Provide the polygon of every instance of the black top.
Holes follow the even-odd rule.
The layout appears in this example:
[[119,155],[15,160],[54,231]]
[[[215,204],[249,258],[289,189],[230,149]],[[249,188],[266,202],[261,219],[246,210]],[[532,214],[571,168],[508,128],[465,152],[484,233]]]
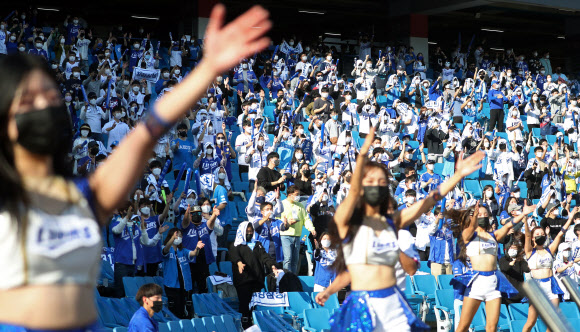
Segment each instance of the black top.
[[299,178],[295,179],[294,184],[300,191],[301,196],[302,195],[312,195],[313,191],[312,184],[310,179],[307,181],[303,181],[300,176]]
[[[232,244],[229,251],[230,261],[232,262],[233,280],[234,286],[238,287],[238,286],[249,283],[263,283],[266,275],[266,271],[271,272],[271,267],[277,263],[265,250],[261,242],[256,242],[253,250],[246,245],[235,246]],[[245,266],[243,272],[239,274],[238,262],[242,262]]]
[[276,188],[280,187],[283,183],[273,186],[272,187],[271,183],[276,181],[283,176],[277,171],[269,168],[268,166],[260,168],[256,177],[257,178],[258,186],[265,188],[266,192],[274,191]]
[[500,271],[505,275],[508,281],[521,293],[509,299],[513,301],[517,301],[523,298],[522,288],[521,286],[524,281],[524,273],[529,273],[530,271],[528,264],[524,259],[518,260],[515,262],[513,266],[509,263],[513,260],[507,256],[500,257],[499,263]]
[[429,154],[442,154],[444,150],[443,145],[443,140],[448,139],[448,134],[438,129],[428,128],[425,134],[425,143]]

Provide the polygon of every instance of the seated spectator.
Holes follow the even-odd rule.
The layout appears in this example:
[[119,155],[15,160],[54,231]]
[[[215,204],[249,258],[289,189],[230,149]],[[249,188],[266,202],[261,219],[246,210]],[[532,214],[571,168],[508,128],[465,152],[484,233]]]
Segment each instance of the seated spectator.
[[135,297],[136,300],[141,306],[133,315],[129,323],[128,332],[158,332],[158,325],[157,320],[153,319],[153,315],[161,311],[163,307],[162,294],[162,288],[158,285],[154,283],[149,283],[140,287]]

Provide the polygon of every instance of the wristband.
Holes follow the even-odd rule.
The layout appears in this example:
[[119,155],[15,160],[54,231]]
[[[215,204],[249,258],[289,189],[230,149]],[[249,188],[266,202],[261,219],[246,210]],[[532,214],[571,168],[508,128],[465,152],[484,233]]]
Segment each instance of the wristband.
[[560,231],[563,233],[566,233],[567,231],[567,229],[563,227],[562,227]]
[[160,118],[157,114],[154,107],[149,113],[146,118],[144,122],[146,128],[155,140],[159,139],[162,135],[169,131],[175,123],[170,123]]

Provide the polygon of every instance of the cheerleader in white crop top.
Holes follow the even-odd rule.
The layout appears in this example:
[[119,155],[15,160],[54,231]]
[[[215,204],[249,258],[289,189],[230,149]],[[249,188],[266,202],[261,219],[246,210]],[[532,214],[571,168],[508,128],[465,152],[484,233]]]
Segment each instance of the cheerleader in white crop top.
[[517,290],[513,287],[501,272],[497,270],[498,258],[498,242],[505,237],[514,225],[522,221],[527,215],[535,210],[535,206],[525,206],[521,214],[498,230],[490,232],[489,210],[477,202],[475,207],[463,211],[453,210],[448,210],[447,215],[452,218],[457,226],[455,232],[459,237],[458,242],[461,252],[458,258],[465,264],[468,257],[472,267],[470,272],[455,276],[452,283],[457,292],[463,295],[463,305],[456,331],[468,331],[470,325],[477,310],[482,302],[486,302],[486,326],[497,326],[499,318],[502,294],[507,297],[517,294]]
[[[554,278],[552,269],[555,256],[559,245],[564,235],[570,226],[576,213],[580,211],[578,207],[575,207],[569,214],[568,220],[554,239],[548,246],[546,242],[547,238],[545,230],[540,227],[536,227],[531,230],[527,222],[525,224],[525,243],[524,248],[526,260],[531,271],[531,275],[538,283],[544,293],[557,308],[559,306],[560,298],[564,293],[559,286],[557,280]],[[527,321],[522,331],[530,332],[537,320],[537,312],[534,306],[530,304],[529,308]],[[550,213],[553,208],[558,208],[556,205],[546,210],[546,215]]]
[[400,259],[402,266],[409,266],[408,262],[403,260],[405,256],[401,255],[396,234],[397,229],[405,228],[420,216],[428,211],[465,176],[478,169],[483,155],[479,152],[467,159],[458,161],[458,172],[427,197],[404,209],[397,211],[389,192],[387,171],[382,164],[368,161],[367,155],[374,138],[374,128],[371,128],[357,158],[355,171],[350,182],[350,192],[338,207],[334,217],[337,234],[332,234],[334,243],[339,243],[343,246],[337,258],[338,269],[337,274],[341,274],[348,267],[351,283],[352,293],[345,301],[338,312],[333,315],[330,322],[333,331],[343,331],[347,328],[360,331],[408,331],[429,330],[427,326],[414,315],[400,290],[396,286],[397,282],[395,266]]
[[[206,43],[201,65],[154,105],[146,118],[135,127],[89,178],[73,182],[67,179],[72,176],[68,156],[72,147],[72,124],[59,88],[52,75],[39,57],[18,54],[0,58],[0,75],[3,87],[0,98],[0,225],[0,301],[0,331],[79,331],[96,330],[97,314],[94,297],[97,274],[99,270],[101,245],[100,231],[115,210],[128,203],[129,194],[142,175],[144,167],[157,141],[187,114],[205,92],[206,88],[219,74],[228,70],[242,59],[260,51],[270,43],[264,36],[269,29],[268,12],[257,6],[227,26],[223,26],[225,12],[223,5],[215,5],[206,32],[211,36],[211,43]],[[261,30],[252,29],[253,26],[262,26]]]

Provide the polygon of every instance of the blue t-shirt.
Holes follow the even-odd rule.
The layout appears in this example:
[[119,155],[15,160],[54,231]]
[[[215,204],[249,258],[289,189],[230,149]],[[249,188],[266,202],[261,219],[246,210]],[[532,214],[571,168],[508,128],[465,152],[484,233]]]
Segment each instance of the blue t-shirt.
[[332,266],[332,265],[336,258],[336,250],[330,250],[327,252],[324,250],[320,250],[318,254],[315,258],[316,262],[317,260],[316,266],[314,278],[315,278],[315,284],[319,285],[323,287],[328,287],[332,281],[334,281],[336,274]]
[[179,170],[181,166],[184,162],[190,167],[193,163],[194,159],[193,158],[194,143],[187,139],[185,140],[180,139],[176,139],[171,142],[171,146],[174,147],[179,143],[179,147],[174,151],[173,166],[174,171],[175,169]]
[[223,225],[232,225],[232,219],[230,209],[230,205],[228,201],[228,194],[226,188],[220,185],[217,185],[214,191],[214,193],[212,198],[216,200],[216,206],[225,203],[227,204],[225,208],[220,212],[220,220]]
[[158,324],[151,316],[150,318],[147,311],[144,307],[140,307],[135,313],[131,319],[128,328],[128,332],[158,332]]
[[424,194],[427,194],[432,190],[436,189],[442,182],[442,181],[441,177],[437,174],[430,174],[428,172],[421,174],[421,182],[428,182],[432,177],[433,181],[431,183],[424,188],[420,189],[422,190]]

